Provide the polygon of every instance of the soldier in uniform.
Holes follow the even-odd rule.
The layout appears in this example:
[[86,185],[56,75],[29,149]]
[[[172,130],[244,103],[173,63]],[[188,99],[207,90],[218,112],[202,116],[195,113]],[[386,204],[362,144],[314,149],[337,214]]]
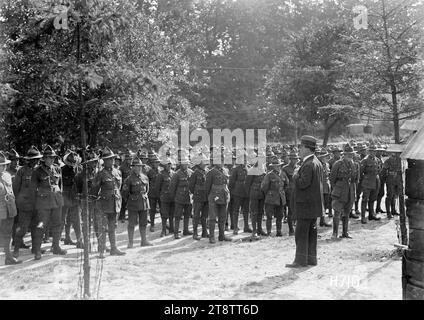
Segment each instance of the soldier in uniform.
[[402,149],[397,146],[391,146],[386,150],[391,154],[389,158],[384,162],[382,171],[382,175],[386,182],[387,190],[387,195],[385,201],[386,210],[388,219],[391,219],[394,214],[396,214],[396,198],[399,197],[402,185],[402,172],[400,154],[402,153]]
[[348,228],[349,216],[355,200],[355,188],[359,177],[359,173],[353,160],[354,152],[353,148],[347,143],[344,148],[344,154],[343,159],[338,160],[333,166],[330,175],[330,179],[332,187],[332,197],[334,213],[333,220],[333,239],[337,239],[338,235],[338,231],[340,216],[342,220],[342,238],[351,238],[348,232]]
[[151,167],[148,164],[149,160],[148,156],[148,152],[146,149],[142,149],[138,158],[141,159],[143,165],[142,168],[142,173],[146,175],[150,171]]
[[180,161],[180,167],[171,178],[169,190],[170,196],[174,199],[175,205],[174,218],[175,216],[174,229],[174,235],[175,239],[180,239],[179,230],[181,217],[183,217],[183,235],[193,235],[193,232],[188,230],[190,216],[191,212],[190,207],[190,202],[189,179],[192,172],[188,167],[190,163],[188,157],[183,157]]
[[109,241],[111,246],[110,255],[125,255],[125,253],[119,250],[116,245],[116,232],[115,234],[117,213],[120,212],[121,204],[121,195],[120,191],[122,182],[120,171],[114,167],[114,159],[116,156],[107,146],[103,151],[101,157],[103,161],[103,169],[99,171],[93,181],[92,192],[99,196],[99,208],[102,212],[99,223],[100,236],[98,240],[99,244],[99,257],[104,259],[104,252],[106,249],[106,228],[108,231]]
[[384,196],[385,192],[384,191],[385,180],[383,176],[381,171],[383,167],[383,161],[382,157],[385,150],[380,143],[379,145],[378,143],[376,154],[376,160],[378,161],[380,170],[379,173],[380,178],[380,182],[379,191],[377,197],[376,209],[376,213],[384,213],[384,212],[381,207],[381,201]]
[[100,239],[100,234],[101,228],[99,228],[99,225],[102,220],[102,214],[97,206],[97,202],[98,194],[96,194],[93,187],[95,178],[98,172],[98,158],[95,152],[90,152],[87,156],[85,162],[81,163],[83,167],[82,171],[78,173],[75,179],[77,191],[80,199],[82,199],[84,178],[85,176],[87,180],[88,209],[89,217],[89,230],[91,230],[91,225],[93,225],[94,229],[97,239]]
[[[122,181],[125,181],[129,176],[131,172],[131,163],[134,157],[134,155],[128,148],[127,151],[124,156],[124,160],[122,164],[118,167],[121,173]],[[126,215],[127,205],[126,201],[123,197],[122,201],[121,210],[119,215],[119,219],[123,224],[125,221],[125,217]]]
[[246,190],[249,196],[250,210],[251,214],[252,228],[252,239],[257,240],[259,235],[263,236],[267,235],[264,231],[262,227],[262,221],[264,213],[264,201],[265,197],[263,192],[261,189],[261,185],[266,173],[265,169],[266,165],[264,163],[263,173],[259,175],[248,174],[246,180]]
[[[202,238],[208,238],[209,236],[207,229],[208,205],[208,201],[205,189],[205,185],[207,170],[207,166],[210,160],[209,158],[204,155],[202,155],[200,163],[196,166],[194,171],[189,180],[189,189],[193,196],[193,208],[194,212],[193,221],[193,239],[198,240]],[[201,238],[198,234],[198,227],[200,221],[202,228],[202,233]]]
[[37,222],[37,215],[35,209],[35,195],[32,188],[31,181],[32,174],[42,157],[41,153],[37,149],[36,147],[32,146],[27,153],[24,166],[19,169],[13,181],[13,189],[16,200],[16,204],[18,211],[18,222],[14,242],[14,256],[18,257],[20,248],[23,248],[23,239],[28,229],[31,231],[32,247],[32,253],[35,253],[35,247],[36,242],[35,238],[36,236],[35,229]]
[[[362,214],[359,210],[359,202],[362,192],[361,184],[359,179],[356,188],[355,211],[355,216],[350,215],[352,218],[356,218],[357,219]],[[362,160],[366,157],[366,146],[362,144],[358,144],[357,147],[357,157],[355,157],[355,160],[358,171],[360,171],[360,164]]]
[[[235,226],[234,219],[234,197],[231,193],[232,191],[230,190],[230,200],[228,204],[226,222],[225,227],[225,231],[229,231],[228,226],[228,219],[230,219],[230,229],[234,231]],[[231,175],[233,170],[235,170],[236,166],[236,157],[234,154],[232,157],[232,164],[226,164],[224,165],[228,171],[231,177]]]
[[294,185],[293,176],[295,171],[297,167],[297,163],[299,162],[299,157],[297,152],[294,148],[289,154],[289,160],[290,160],[289,164],[285,165],[282,169],[288,177],[289,181],[288,185],[285,190],[286,199],[288,212],[288,218],[289,236],[293,236],[294,232],[293,223],[295,219],[293,212],[293,205],[291,202],[292,193],[294,189]]
[[159,167],[160,161],[158,155],[152,151],[149,155],[149,162],[151,169],[147,172],[147,176],[149,179],[149,192],[148,194],[150,206],[150,231],[153,232],[156,230],[154,228],[156,211],[158,206],[160,207],[160,202],[159,193],[157,193],[154,187],[156,183],[156,180],[159,174]]
[[215,229],[216,219],[218,219],[219,236],[218,241],[231,241],[231,238],[225,235],[225,223],[227,212],[227,208],[230,198],[230,193],[228,188],[229,172],[223,165],[224,161],[223,154],[220,158],[214,154],[213,167],[208,172],[206,176],[205,187],[206,194],[208,195],[208,203],[209,207],[208,209],[209,231],[209,242],[214,245],[215,241]]
[[241,209],[244,221],[244,232],[252,233],[252,229],[249,226],[249,196],[246,191],[245,184],[248,168],[247,164],[238,164],[231,172],[229,180],[229,189],[233,198],[234,222],[234,229],[233,234],[237,235],[239,230],[238,225],[239,215]]
[[169,190],[170,183],[171,177],[174,173],[172,169],[172,161],[169,157],[162,163],[163,169],[158,175],[155,184],[154,189],[155,189],[154,193],[159,194],[160,202],[160,211],[162,223],[162,231],[160,235],[162,237],[166,235],[166,223],[169,218],[169,232],[172,233],[174,232],[174,226],[173,222],[174,216],[174,206],[175,208],[174,200],[171,196]]
[[261,184],[261,189],[265,196],[265,211],[267,219],[266,220],[267,235],[270,236],[272,227],[272,217],[276,218],[277,237],[282,237],[282,230],[283,208],[286,203],[286,199],[284,189],[286,189],[289,183],[288,178],[284,171],[281,170],[282,163],[278,157],[276,157],[271,160],[270,166],[271,170],[265,176]]
[[380,184],[379,177],[378,173],[380,172],[379,162],[376,159],[376,148],[374,144],[371,144],[368,149],[369,154],[361,161],[360,168],[360,180],[362,192],[361,215],[361,221],[364,225],[366,223],[365,216],[366,208],[368,204],[369,215],[368,218],[370,220],[380,220],[380,218],[375,215],[374,206],[374,202],[376,201]]
[[[7,156],[9,161],[11,161],[6,170],[11,176],[12,180],[12,185],[13,183],[18,170],[22,167],[19,166],[19,161],[20,157],[16,150],[12,149],[11,151],[7,152]],[[18,224],[19,215],[19,211],[18,209],[18,214],[15,216],[12,231],[12,246],[14,246],[14,241],[16,233],[16,229]],[[21,243],[21,248],[28,249],[29,247],[30,246],[26,246],[24,242]]]
[[[320,161],[323,167],[323,186],[324,206],[324,210],[330,210],[332,207],[330,203],[331,199],[331,187],[329,178],[330,172],[329,163],[328,163],[330,155],[325,148],[317,147],[315,153],[317,157]],[[320,221],[319,223],[320,227],[331,227],[331,225],[325,221],[325,215],[320,217]]]
[[10,174],[6,171],[6,165],[11,162],[1,150],[0,152],[0,247],[3,247],[5,254],[5,265],[11,265],[18,264],[22,262],[12,255],[10,248],[11,241],[12,237],[12,231],[14,218],[17,214],[17,211],[15,203],[15,199],[13,191],[12,182],[12,178]]
[[59,245],[62,214],[63,199],[62,195],[63,185],[61,170],[59,166],[54,164],[55,159],[57,155],[51,146],[47,146],[43,152],[44,162],[33,171],[31,181],[32,187],[36,194],[36,202],[35,207],[37,211],[37,223],[34,250],[35,248],[35,260],[41,259],[41,243],[45,228],[50,227],[51,232],[53,239],[52,244],[53,254],[66,255],[66,250],[61,249]]
[[149,181],[147,176],[142,173],[142,163],[140,159],[134,158],[131,164],[132,169],[130,174],[124,182],[122,190],[122,198],[126,200],[128,207],[128,248],[133,248],[133,241],[135,226],[139,223],[139,230],[141,237],[141,246],[148,246],[152,245],[146,238],[147,217],[147,213],[150,209],[148,196],[149,186]]
[[[77,161],[77,154],[69,149],[63,158],[64,165],[62,168],[63,190],[63,196],[64,204],[62,208],[62,222],[60,234],[65,226],[65,236],[64,245],[75,245],[82,250],[83,246],[81,228],[81,222],[79,210],[79,200],[77,194],[76,182],[75,178],[78,172]],[[75,243],[71,240],[70,233],[70,228],[72,224],[76,235],[77,243]]]

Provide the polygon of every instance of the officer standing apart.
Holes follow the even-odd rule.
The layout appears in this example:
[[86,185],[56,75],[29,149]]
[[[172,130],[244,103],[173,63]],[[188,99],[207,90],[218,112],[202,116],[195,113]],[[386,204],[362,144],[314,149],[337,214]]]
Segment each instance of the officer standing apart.
[[332,239],[337,239],[338,235],[338,231],[340,216],[342,220],[342,238],[352,238],[348,232],[348,228],[349,216],[355,200],[355,191],[356,185],[359,179],[359,174],[357,170],[357,167],[353,160],[354,152],[353,148],[348,143],[344,148],[344,154],[343,158],[334,163],[330,175],[330,180],[332,187],[332,206],[334,210],[333,223],[333,232]]
[[230,193],[228,187],[229,174],[227,168],[225,168],[223,164],[224,161],[223,154],[221,158],[214,153],[213,166],[206,176],[205,188],[208,199],[209,208],[208,212],[209,228],[209,242],[213,244],[215,243],[215,230],[216,218],[218,218],[219,237],[218,241],[233,241],[229,237],[225,235],[225,224],[227,213],[227,208],[230,198]]
[[18,260],[11,254],[10,247],[12,235],[12,231],[14,219],[17,215],[17,211],[15,203],[15,198],[13,193],[12,182],[12,178],[10,174],[6,171],[6,165],[10,163],[10,162],[2,151],[0,151],[0,247],[3,247],[5,254],[5,265],[12,265],[21,263],[22,261]]
[[189,182],[188,182],[192,171],[188,168],[189,160],[186,156],[180,159],[180,167],[171,178],[169,190],[171,196],[174,200],[175,204],[175,209],[174,213],[175,217],[174,230],[174,239],[180,239],[179,230],[181,217],[183,217],[183,235],[194,235],[188,228],[191,211],[190,201]]
[[159,167],[160,161],[158,155],[152,151],[149,155],[149,162],[151,169],[147,172],[147,176],[149,179],[149,193],[148,193],[150,208],[150,232],[155,232],[154,224],[155,226],[155,218],[156,212],[158,205],[160,208],[160,202],[159,195],[156,191],[154,187],[156,182],[156,180],[159,174]]
[[99,257],[104,259],[104,253],[106,246],[106,227],[108,231],[109,241],[111,246],[110,255],[125,255],[125,252],[121,252],[116,245],[116,234],[115,232],[117,215],[121,208],[121,196],[120,192],[122,180],[119,170],[114,167],[114,158],[117,156],[107,147],[102,151],[103,168],[96,176],[93,182],[93,193],[99,196],[99,208],[102,213],[98,228],[100,232],[99,245]]
[[298,171],[293,177],[295,186],[293,198],[294,204],[294,209],[297,221],[295,233],[296,251],[296,255],[293,263],[285,265],[286,267],[295,268],[304,267],[308,265],[317,265],[317,218],[322,216],[324,212],[323,203],[324,205],[323,192],[323,169],[321,163],[314,154],[317,143],[317,139],[311,136],[302,136],[299,154],[303,161],[301,166]]
[[32,186],[36,194],[36,203],[35,207],[37,211],[36,241],[35,248],[35,260],[41,259],[41,246],[42,238],[46,228],[49,227],[53,238],[52,247],[53,254],[63,255],[67,254],[66,250],[61,249],[59,245],[61,227],[63,199],[62,194],[63,185],[61,171],[60,167],[54,163],[55,159],[57,155],[51,146],[47,146],[43,152],[44,162],[34,170],[31,180]]
[[141,237],[141,246],[148,246],[152,245],[146,238],[147,217],[147,213],[150,209],[148,196],[149,186],[149,181],[147,176],[142,173],[142,163],[140,159],[136,157],[131,164],[132,169],[130,174],[124,182],[122,189],[122,198],[126,200],[128,211],[128,248],[133,248],[133,241],[135,226],[139,223],[139,230]]

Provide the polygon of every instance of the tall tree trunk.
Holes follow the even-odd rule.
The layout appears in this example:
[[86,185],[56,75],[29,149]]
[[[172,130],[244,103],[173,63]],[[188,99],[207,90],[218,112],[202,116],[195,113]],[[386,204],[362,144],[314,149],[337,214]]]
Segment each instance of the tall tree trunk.
[[331,130],[335,125],[338,121],[338,119],[335,119],[329,123],[328,124],[329,120],[325,121],[325,129],[323,142],[323,146],[326,147],[329,139]]

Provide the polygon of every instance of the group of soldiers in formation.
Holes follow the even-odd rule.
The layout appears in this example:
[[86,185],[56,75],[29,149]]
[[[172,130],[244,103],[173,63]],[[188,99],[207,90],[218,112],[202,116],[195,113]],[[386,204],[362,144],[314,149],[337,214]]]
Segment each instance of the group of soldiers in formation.
[[[41,152],[33,145],[22,158],[15,150],[0,153],[0,225],[1,245],[5,249],[5,264],[19,264],[19,249],[30,249],[38,261],[46,251],[40,246],[52,237],[52,254],[65,255],[67,251],[60,247],[60,241],[83,249],[83,239],[81,231],[81,203],[85,176],[88,182],[88,209],[90,225],[96,233],[100,259],[108,251],[112,255],[126,254],[117,248],[116,239],[117,215],[120,222],[128,221],[128,249],[133,247],[135,227],[139,226],[142,247],[151,245],[146,236],[146,228],[150,223],[150,232],[155,232],[155,216],[159,208],[162,229],[160,236],[172,235],[178,240],[181,236],[192,236],[195,241],[207,237],[210,243],[215,243],[215,225],[218,224],[218,241],[232,241],[225,232],[231,229],[236,236],[239,232],[239,214],[243,215],[243,232],[250,233],[253,240],[272,235],[273,217],[276,221],[276,237],[282,237],[282,224],[287,222],[289,236],[295,235],[296,213],[293,209],[294,176],[302,163],[296,146],[268,145],[266,149],[266,161],[262,175],[250,174],[251,168],[247,162],[236,164],[236,150],[231,150],[233,165],[224,165],[222,161],[213,161],[203,153],[199,163],[192,167],[187,151],[180,148],[176,163],[169,157],[163,160],[152,150],[143,149],[135,153],[128,150],[123,154],[116,154],[106,146],[99,154],[93,151],[88,152],[83,163],[77,150],[67,150],[61,158],[50,145]],[[342,147],[315,148],[315,155],[323,165],[323,184],[322,188],[324,212],[333,220],[333,239],[338,238],[339,222],[342,221],[342,238],[351,238],[348,232],[348,218],[359,219],[365,224],[367,210],[369,220],[381,220],[376,214],[384,212],[381,207],[385,184],[387,194],[385,204],[388,220],[396,214],[395,198],[399,195],[401,171],[398,151],[391,151],[373,143],[362,143],[350,142]],[[29,230],[31,237],[31,246],[24,244],[24,237]],[[331,227],[323,215],[320,219],[320,227]],[[76,243],[71,240],[71,225],[75,231]],[[110,249],[106,245],[106,233],[109,239]],[[362,198],[360,211],[358,205],[361,194]],[[192,217],[192,232],[188,229]],[[388,157],[383,163],[382,156]],[[64,228],[65,236],[61,240]]]

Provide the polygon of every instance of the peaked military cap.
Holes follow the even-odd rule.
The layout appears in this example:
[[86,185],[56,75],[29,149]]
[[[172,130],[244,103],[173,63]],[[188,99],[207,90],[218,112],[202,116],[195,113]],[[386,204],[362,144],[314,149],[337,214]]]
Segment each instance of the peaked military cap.
[[109,147],[105,147],[102,151],[101,156],[102,159],[115,158],[118,156],[114,153],[113,152]]
[[314,149],[317,145],[317,139],[314,137],[309,135],[306,135],[302,136],[300,140],[301,140],[301,144],[308,147],[314,147]]
[[58,156],[54,150],[50,145],[47,145],[45,149],[43,151],[43,157],[56,157]]
[[39,159],[43,157],[39,150],[34,146],[31,146],[27,152],[27,154],[24,158],[28,160],[35,159]]
[[20,157],[16,150],[15,149],[11,149],[8,153],[7,151],[8,159],[11,160],[15,160],[20,158]]

